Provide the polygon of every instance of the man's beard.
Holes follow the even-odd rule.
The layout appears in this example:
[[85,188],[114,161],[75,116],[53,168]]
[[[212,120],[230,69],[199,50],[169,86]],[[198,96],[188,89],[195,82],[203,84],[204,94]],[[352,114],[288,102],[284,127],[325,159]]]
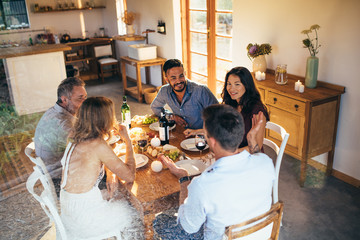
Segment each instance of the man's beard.
[[70,101],[64,108],[73,115],[75,116],[77,111],[74,106]]
[[[172,89],[177,92],[182,92],[185,88],[187,84],[187,83],[185,80],[184,82],[176,84],[176,85],[172,86]],[[183,85],[183,88],[179,89],[175,89],[176,86],[177,85]]]

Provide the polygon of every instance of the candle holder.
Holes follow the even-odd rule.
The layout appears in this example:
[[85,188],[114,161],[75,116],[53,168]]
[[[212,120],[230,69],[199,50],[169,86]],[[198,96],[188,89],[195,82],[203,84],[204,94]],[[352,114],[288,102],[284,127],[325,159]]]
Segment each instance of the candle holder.
[[275,82],[280,85],[283,85],[287,83],[288,82],[287,77],[287,64],[278,64],[275,73]]

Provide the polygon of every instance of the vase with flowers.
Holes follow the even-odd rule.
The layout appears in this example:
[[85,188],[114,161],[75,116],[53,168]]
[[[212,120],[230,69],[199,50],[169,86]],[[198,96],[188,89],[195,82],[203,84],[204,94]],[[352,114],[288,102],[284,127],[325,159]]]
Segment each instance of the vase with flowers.
[[267,43],[259,45],[255,43],[255,44],[250,43],[247,47],[247,55],[252,62],[253,64],[253,71],[254,73],[258,71],[262,72],[266,72],[267,65],[266,61],[265,56],[266,55],[270,54],[272,50],[271,45]]
[[317,85],[318,70],[319,60],[317,56],[316,58],[316,55],[319,51],[319,49],[321,46],[318,41],[318,31],[320,28],[320,26],[316,24],[310,27],[310,29],[303,30],[301,33],[306,35],[308,37],[302,41],[305,49],[306,47],[309,51],[310,55],[307,59],[306,69],[305,80],[305,86],[309,88],[315,88]]
[[123,14],[122,20],[126,25],[127,34],[128,36],[132,36],[136,33],[135,32],[133,24],[135,19],[135,13],[131,12],[128,12],[127,10],[125,11],[124,12],[124,16]]

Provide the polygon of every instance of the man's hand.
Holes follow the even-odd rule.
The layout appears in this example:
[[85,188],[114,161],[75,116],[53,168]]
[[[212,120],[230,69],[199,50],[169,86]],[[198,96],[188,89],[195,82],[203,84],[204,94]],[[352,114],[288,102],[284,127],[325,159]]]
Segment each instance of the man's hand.
[[181,116],[175,115],[173,117],[177,125],[179,125],[185,128],[186,126],[187,128],[188,124]]
[[258,134],[263,134],[260,132],[261,126],[262,122],[263,124],[263,119],[264,117],[263,112],[260,111],[258,114],[254,114],[252,118],[252,127],[250,131],[248,132],[247,137],[249,150],[251,154],[256,153],[261,151],[257,142],[257,138]]
[[185,136],[185,138],[191,137],[189,136],[195,136],[193,135],[204,133],[204,130],[202,129],[187,129],[183,132]]
[[158,160],[162,162],[163,164],[169,168],[170,172],[178,178],[184,177],[189,175],[187,171],[183,168],[179,168],[171,159],[166,156],[165,156],[162,154],[161,153],[158,157]]

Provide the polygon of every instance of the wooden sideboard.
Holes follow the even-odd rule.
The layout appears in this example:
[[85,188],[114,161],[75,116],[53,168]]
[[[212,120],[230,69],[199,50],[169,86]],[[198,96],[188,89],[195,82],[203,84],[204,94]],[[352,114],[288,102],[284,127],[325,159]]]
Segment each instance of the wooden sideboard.
[[[265,81],[260,81],[254,80],[256,85],[260,92],[262,100],[266,105],[270,114],[270,121],[278,124],[285,128],[290,135],[285,152],[297,159],[301,160],[300,185],[303,186],[306,178],[306,171],[308,160],[315,156],[328,152],[328,160],[326,170],[327,174],[331,174],[335,148],[337,129],[339,111],[341,95],[345,92],[345,87],[319,81],[317,87],[313,89],[305,88],[304,94],[294,90],[295,81],[300,80],[304,85],[304,78],[293,75],[288,75],[288,83],[285,85],[279,85],[274,82],[274,72],[268,69]],[[266,137],[278,143],[282,140],[279,136],[267,129]]]

